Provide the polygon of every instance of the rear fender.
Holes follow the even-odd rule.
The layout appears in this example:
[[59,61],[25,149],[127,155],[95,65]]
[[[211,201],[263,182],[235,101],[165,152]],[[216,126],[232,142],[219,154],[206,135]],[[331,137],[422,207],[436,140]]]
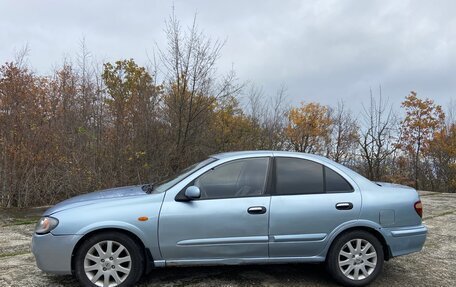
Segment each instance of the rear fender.
[[367,228],[378,232],[383,238],[384,243],[386,243],[389,253],[389,247],[387,239],[387,234],[385,230],[377,223],[372,221],[366,220],[352,220],[344,223],[340,225],[331,232],[327,238],[327,242],[324,249],[319,255],[326,258],[328,252],[334,240],[341,234],[346,231],[350,229],[354,229],[358,228],[363,229]]

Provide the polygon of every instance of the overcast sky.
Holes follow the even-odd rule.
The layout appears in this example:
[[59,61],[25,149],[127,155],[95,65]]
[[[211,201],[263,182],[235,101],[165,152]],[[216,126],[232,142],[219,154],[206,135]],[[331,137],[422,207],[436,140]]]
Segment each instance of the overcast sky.
[[359,110],[362,102],[367,102],[370,89],[377,90],[380,84],[384,94],[397,106],[411,90],[416,90],[421,97],[429,97],[445,107],[456,95],[456,1],[287,1],[283,0],[269,1],[232,0],[228,1],[111,1],[34,1],[0,0],[0,62],[11,61],[16,51],[28,43],[30,49],[29,63],[39,74],[47,74],[67,56],[72,57],[78,52],[81,39],[85,37],[86,45],[98,61],[113,61],[118,59],[133,58],[140,64],[147,65],[148,55],[152,55],[156,42],[160,47],[164,40],[164,22],[171,12],[173,3],[178,17],[184,25],[190,25],[196,12],[198,25],[210,37],[226,41],[219,64],[219,69],[222,73],[233,67],[241,81],[250,81],[263,88],[266,93],[273,94],[282,84],[286,86],[288,97],[293,104],[302,101],[316,101],[334,106],[342,98],[354,111]]

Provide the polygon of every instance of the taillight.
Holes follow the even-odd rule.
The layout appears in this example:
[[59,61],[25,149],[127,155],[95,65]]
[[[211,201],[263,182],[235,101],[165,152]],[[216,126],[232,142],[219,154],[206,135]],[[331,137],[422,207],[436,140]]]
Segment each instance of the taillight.
[[420,217],[422,218],[423,210],[423,206],[421,201],[417,201],[414,205],[415,210]]

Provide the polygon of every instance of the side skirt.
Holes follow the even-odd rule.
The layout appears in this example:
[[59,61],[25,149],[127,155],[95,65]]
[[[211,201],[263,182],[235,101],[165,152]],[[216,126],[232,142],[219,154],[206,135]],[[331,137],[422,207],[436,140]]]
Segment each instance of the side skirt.
[[200,259],[178,260],[155,260],[154,263],[155,267],[180,266],[200,266],[223,265],[236,265],[259,264],[274,264],[297,263],[321,263],[325,261],[325,258],[320,256],[314,256],[312,257],[285,257],[263,258],[241,258],[219,259]]

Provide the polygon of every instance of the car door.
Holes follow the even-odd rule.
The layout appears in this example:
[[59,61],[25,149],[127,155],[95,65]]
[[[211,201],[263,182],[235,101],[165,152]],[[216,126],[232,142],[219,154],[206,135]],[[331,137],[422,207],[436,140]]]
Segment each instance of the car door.
[[[228,260],[244,258],[268,258],[268,224],[270,197],[266,192],[271,158],[267,157],[234,160],[221,164],[207,171],[193,180],[176,195],[167,192],[161,209],[159,221],[159,243],[162,256],[167,262],[177,264],[181,261],[187,264],[195,263],[209,263],[213,260]],[[197,186],[201,192],[201,198],[188,201],[180,201],[187,186]]]
[[276,157],[275,162],[275,184],[272,192],[270,212],[270,257],[308,257],[320,255],[326,244],[328,236],[335,228],[348,221],[358,219],[361,203],[360,192],[338,172],[317,162],[305,159],[298,158]]

